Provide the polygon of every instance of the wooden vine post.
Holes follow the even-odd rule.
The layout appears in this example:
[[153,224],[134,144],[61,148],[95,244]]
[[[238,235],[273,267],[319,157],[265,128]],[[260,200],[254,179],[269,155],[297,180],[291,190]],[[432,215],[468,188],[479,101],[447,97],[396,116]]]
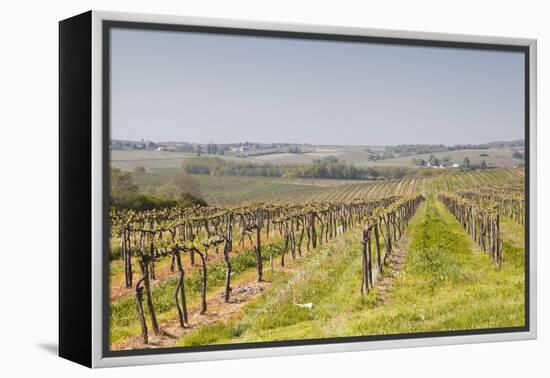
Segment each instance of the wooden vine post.
[[[186,274],[183,254],[189,254],[189,264],[195,265],[195,255],[200,259],[200,290],[201,298],[200,315],[206,314],[207,309],[206,292],[207,288],[209,252],[213,250],[217,253],[219,246],[223,245],[223,262],[225,269],[224,301],[229,303],[231,296],[231,276],[233,272],[231,254],[233,247],[233,232],[240,230],[240,243],[244,248],[244,239],[248,239],[255,255],[259,283],[263,280],[262,235],[280,235],[284,240],[280,265],[284,267],[288,253],[294,259],[302,255],[304,237],[308,251],[344,233],[355,225],[366,220],[377,219],[369,230],[365,245],[364,292],[368,291],[376,282],[378,271],[372,270],[375,266],[381,269],[381,250],[379,234],[387,239],[386,245],[391,245],[391,233],[396,233],[392,215],[371,217],[377,210],[393,206],[400,201],[400,197],[393,196],[379,199],[340,202],[311,203],[306,205],[260,205],[233,209],[209,207],[175,208],[138,212],[130,210],[112,210],[110,215],[111,237],[119,238],[125,277],[125,286],[133,286],[133,261],[139,266],[140,276],[135,285],[135,299],[137,316],[140,324],[142,341],[146,344],[150,342],[149,328],[158,335],[161,331],[157,318],[151,281],[155,276],[155,262],[165,257],[170,258],[170,272],[174,274],[174,290],[172,296],[177,312],[180,327],[185,328],[189,323],[186,293]],[[269,249],[272,270],[274,248]],[[391,227],[384,233],[383,225]],[[376,256],[372,255],[376,247]]]

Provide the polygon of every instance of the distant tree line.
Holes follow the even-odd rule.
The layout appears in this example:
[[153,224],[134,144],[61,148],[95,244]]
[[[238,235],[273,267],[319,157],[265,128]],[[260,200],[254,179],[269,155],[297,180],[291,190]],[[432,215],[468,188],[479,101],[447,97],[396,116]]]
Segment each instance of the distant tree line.
[[486,169],[488,168],[487,164],[485,160],[483,160],[478,164],[473,164],[468,157],[465,157],[461,166],[462,169],[467,170]]
[[367,150],[370,154],[368,158],[370,160],[379,160],[390,159],[398,156],[402,157],[425,154],[429,154],[460,150],[471,149],[484,150],[494,148],[520,148],[524,147],[524,140],[517,140],[515,141],[500,141],[481,144],[457,144],[452,146],[448,146],[441,144],[405,144],[385,147],[384,152],[380,153],[373,152],[372,150],[368,149]]
[[451,147],[446,146],[441,144],[437,145],[433,145],[415,144],[414,145],[408,144],[403,144],[405,145],[388,146],[384,149],[387,153],[392,155],[407,156],[423,154],[429,154],[448,151]]
[[374,152],[370,149],[367,149],[368,155],[368,160],[373,161],[383,160],[395,158],[395,154],[391,152],[391,150],[387,148],[386,148],[383,153],[378,153]]
[[185,159],[182,165],[185,174],[199,174],[225,176],[251,176],[297,178],[324,178],[357,180],[376,179],[395,179],[414,176],[419,174],[424,176],[424,173],[419,173],[417,168],[395,166],[381,167],[359,167],[353,164],[338,161],[335,156],[328,156],[322,159],[314,159],[311,164],[303,164],[279,165],[264,163],[238,162],[214,157],[195,157]]
[[245,163],[229,161],[216,157],[192,157],[184,160],[182,166],[184,173],[191,174],[199,174],[223,176],[253,176],[276,177],[282,177],[283,173],[282,166],[273,165],[267,163],[263,164]]
[[524,153],[520,152],[522,151],[514,150],[512,155],[514,159],[519,159],[523,160],[525,158]]

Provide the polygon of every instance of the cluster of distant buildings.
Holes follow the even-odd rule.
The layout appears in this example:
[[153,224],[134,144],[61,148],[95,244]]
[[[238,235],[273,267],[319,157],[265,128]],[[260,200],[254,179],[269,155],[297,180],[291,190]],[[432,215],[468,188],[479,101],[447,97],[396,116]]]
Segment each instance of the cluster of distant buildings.
[[456,163],[448,164],[441,163],[437,165],[433,165],[428,161],[425,167],[437,169],[456,168],[460,168],[460,164]]
[[142,139],[139,141],[113,140],[111,140],[110,145],[111,150],[153,150],[162,147],[149,140]]
[[150,140],[146,140],[142,139],[138,141],[122,140],[116,140],[112,139],[110,146],[110,150],[141,150],[160,151],[201,153],[217,155],[229,155],[241,157],[253,156],[286,152],[299,153],[304,151],[302,145],[296,145],[281,143],[257,143],[247,142],[227,144],[216,144],[212,142],[205,144],[182,142],[168,142],[156,143]]

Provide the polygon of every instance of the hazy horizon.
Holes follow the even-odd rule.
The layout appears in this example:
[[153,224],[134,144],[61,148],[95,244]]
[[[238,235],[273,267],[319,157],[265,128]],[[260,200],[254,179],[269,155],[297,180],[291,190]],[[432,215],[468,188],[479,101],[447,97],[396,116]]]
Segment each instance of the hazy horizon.
[[387,146],[403,144],[480,144],[497,141],[510,141],[524,139],[524,58],[522,53],[479,50],[342,42],[125,29],[112,30],[111,51],[111,139],[191,142],[204,144],[212,141],[220,144],[250,142],[362,146]]
[[111,138],[111,141],[115,141],[134,142],[138,143],[142,141],[149,141],[158,144],[167,144],[171,143],[178,144],[186,143],[195,144],[207,144],[212,143],[221,145],[250,143],[252,144],[256,143],[265,144],[292,144],[301,145],[324,146],[340,146],[363,147],[391,147],[401,145],[442,145],[447,147],[451,147],[459,145],[470,145],[474,146],[492,143],[501,143],[524,142],[524,138],[509,140],[492,140],[488,142],[480,143],[450,144],[445,144],[437,143],[433,144],[421,143],[416,143],[390,144],[386,145],[378,144],[318,144],[307,142],[286,142],[276,141],[262,142],[254,140],[231,141],[225,142],[217,142],[213,140],[206,142],[199,142],[188,140],[154,140],[146,138],[130,139],[123,139]]

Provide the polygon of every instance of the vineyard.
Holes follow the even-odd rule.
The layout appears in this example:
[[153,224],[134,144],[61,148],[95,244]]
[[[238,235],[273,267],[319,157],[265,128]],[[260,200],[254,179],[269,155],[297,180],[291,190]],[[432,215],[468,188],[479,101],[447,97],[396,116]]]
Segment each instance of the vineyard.
[[[301,333],[292,328],[296,323],[310,324],[315,331],[302,337],[341,336],[354,330],[358,334],[372,333],[372,324],[365,329],[366,316],[389,316],[388,307],[384,305],[391,289],[392,302],[398,307],[401,290],[420,285],[400,281],[422,276],[422,285],[433,281],[434,269],[450,270],[461,259],[493,278],[513,272],[514,288],[520,289],[518,257],[523,252],[516,242],[509,240],[502,228],[518,230],[523,228],[525,217],[524,189],[521,185],[524,175],[521,169],[495,169],[482,172],[475,171],[429,177],[386,180],[281,193],[267,203],[248,203],[238,206],[221,206],[173,208],[146,211],[110,210],[111,257],[110,342],[112,349],[147,348],[210,343],[265,340],[300,337]],[[448,257],[440,252],[430,257],[429,236],[441,227],[453,228],[453,234],[465,233],[477,247],[462,237],[449,243],[463,246],[458,257]],[[320,319],[333,320],[335,304],[341,296],[343,308],[354,302],[349,312],[348,326],[324,330]],[[402,322],[396,321],[380,333],[402,331]],[[474,253],[477,248],[488,257],[489,265]],[[399,273],[417,266],[410,275],[403,278]],[[422,253],[415,251],[417,240],[421,238]],[[439,250],[448,247],[434,242]],[[237,331],[250,328],[250,333]],[[510,321],[517,321],[515,312]]]
[[393,195],[412,195],[418,193],[426,196],[444,191],[452,191],[482,186],[508,185],[512,183],[521,182],[524,178],[524,171],[520,169],[496,169],[484,171],[471,171],[435,176],[405,178],[400,180],[385,180],[312,190],[305,192],[298,192],[286,194],[279,197],[275,202],[300,202],[333,201],[343,201],[358,198],[369,198]]
[[[522,181],[524,177],[524,169],[494,169],[482,171],[449,172],[443,175],[410,177],[397,180],[359,181],[342,180],[282,179],[251,177],[196,175],[192,176],[199,182],[205,199],[209,204],[217,206],[236,206],[261,202],[279,204],[331,201],[348,201],[357,198],[370,198],[397,195],[409,195],[419,193],[425,196],[443,191],[452,191],[480,186],[503,185]],[[148,173],[144,174],[134,174],[134,178],[139,185],[145,189],[150,189],[165,183],[169,175]]]
[[484,187],[476,190],[465,190],[454,193],[440,193],[438,198],[459,221],[483,251],[489,254],[491,258],[500,266],[502,262],[502,238],[500,234],[500,216],[508,217],[523,226],[525,217],[525,208],[524,187]]

